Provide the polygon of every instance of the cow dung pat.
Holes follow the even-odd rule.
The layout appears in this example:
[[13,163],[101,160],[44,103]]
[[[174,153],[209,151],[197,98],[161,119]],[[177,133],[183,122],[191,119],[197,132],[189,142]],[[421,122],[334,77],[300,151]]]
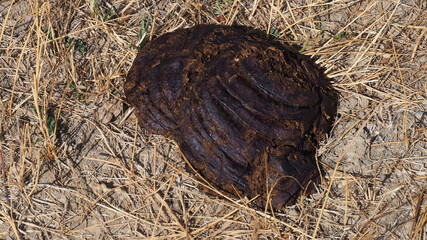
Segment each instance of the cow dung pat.
[[242,26],[197,25],[191,28],[180,29],[163,35],[146,44],[140,51],[129,71],[125,85],[125,92],[127,100],[135,109],[140,126],[151,133],[166,136],[176,141],[185,157],[192,166],[189,170],[194,170],[211,185],[226,195],[236,198],[245,196],[249,199],[255,198],[254,203],[263,208],[269,201],[275,209],[280,209],[285,205],[294,203],[301,192],[309,193],[313,184],[319,180],[321,174],[315,160],[315,150],[319,143],[330,130],[337,107],[337,95],[322,71],[308,58],[295,51],[291,47],[273,39],[261,31]]

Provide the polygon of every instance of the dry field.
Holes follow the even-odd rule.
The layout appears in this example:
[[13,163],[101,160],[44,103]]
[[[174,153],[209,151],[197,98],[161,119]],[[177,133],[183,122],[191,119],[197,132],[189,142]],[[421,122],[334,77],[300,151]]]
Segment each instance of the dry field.
[[[427,0],[334,0],[330,1],[294,0],[191,0],[125,1],[78,0],[70,1],[38,0],[2,1],[0,7],[0,239],[322,239],[427,239],[427,29]],[[251,207],[245,199],[228,199],[209,196],[199,189],[200,184],[185,169],[185,164],[176,145],[170,140],[148,133],[137,125],[132,109],[124,100],[123,89],[126,74],[139,48],[147,41],[163,33],[201,23],[240,24],[261,29],[286,42],[300,46],[301,52],[314,58],[334,81],[334,85],[340,93],[340,103],[334,129],[318,150],[317,160],[327,172],[312,196],[299,198],[296,204],[276,212]]]

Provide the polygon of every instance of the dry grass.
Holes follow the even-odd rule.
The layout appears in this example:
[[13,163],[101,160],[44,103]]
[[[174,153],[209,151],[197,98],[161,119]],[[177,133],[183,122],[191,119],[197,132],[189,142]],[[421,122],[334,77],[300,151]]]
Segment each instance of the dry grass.
[[[24,0],[0,2],[0,158],[0,239],[125,239],[142,238],[165,239],[280,239],[426,239],[427,205],[426,201],[427,173],[427,91],[426,87],[427,61],[427,3],[422,0],[404,1],[400,0],[336,1],[282,0],[142,1],[46,1]],[[301,47],[303,53],[315,57],[335,81],[335,85],[341,94],[339,113],[332,133],[319,150],[319,161],[328,171],[316,194],[275,213],[248,208],[247,202],[213,198],[198,190],[198,184],[184,169],[184,162],[174,144],[159,136],[150,135],[138,127],[129,107],[123,99],[123,84],[140,42],[177,28],[191,26],[200,23],[243,24],[262,29]]]

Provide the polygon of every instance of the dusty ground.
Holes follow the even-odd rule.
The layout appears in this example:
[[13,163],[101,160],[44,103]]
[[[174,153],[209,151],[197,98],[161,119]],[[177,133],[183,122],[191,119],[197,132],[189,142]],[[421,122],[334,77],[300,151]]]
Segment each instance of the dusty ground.
[[[424,0],[316,1],[219,0],[215,1],[42,1],[16,1],[0,2],[0,158],[0,239],[127,239],[142,238],[165,239],[314,239],[427,239],[427,204],[427,100],[426,76],[427,72],[427,4]],[[326,174],[315,195],[299,200],[297,204],[274,213],[248,207],[245,202],[212,197],[199,190],[199,185],[186,170],[175,143],[160,136],[150,135],[136,125],[132,110],[124,100],[123,89],[126,74],[140,46],[153,37],[178,28],[191,26],[198,23],[243,24],[262,29],[283,40],[301,46],[301,52],[314,58],[325,68],[341,95],[339,111],[333,131],[318,150],[318,159],[325,169]]]

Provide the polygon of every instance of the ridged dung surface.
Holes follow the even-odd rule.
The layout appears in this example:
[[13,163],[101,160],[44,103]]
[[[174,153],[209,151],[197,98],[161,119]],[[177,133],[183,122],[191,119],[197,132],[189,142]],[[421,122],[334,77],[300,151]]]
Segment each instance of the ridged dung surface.
[[245,27],[209,25],[198,25],[188,29],[181,29],[163,35],[148,43],[138,54],[128,74],[125,91],[128,102],[134,106],[141,127],[154,134],[160,134],[171,138],[177,142],[182,152],[197,172],[211,184],[225,194],[236,198],[246,196],[250,199],[259,196],[254,202],[259,206],[264,207],[269,195],[273,207],[280,208],[295,201],[301,191],[310,190],[311,184],[319,179],[319,170],[314,159],[315,149],[318,143],[329,132],[337,106],[337,96],[330,86],[327,78],[308,58],[297,53],[288,46],[269,38],[263,32]]

